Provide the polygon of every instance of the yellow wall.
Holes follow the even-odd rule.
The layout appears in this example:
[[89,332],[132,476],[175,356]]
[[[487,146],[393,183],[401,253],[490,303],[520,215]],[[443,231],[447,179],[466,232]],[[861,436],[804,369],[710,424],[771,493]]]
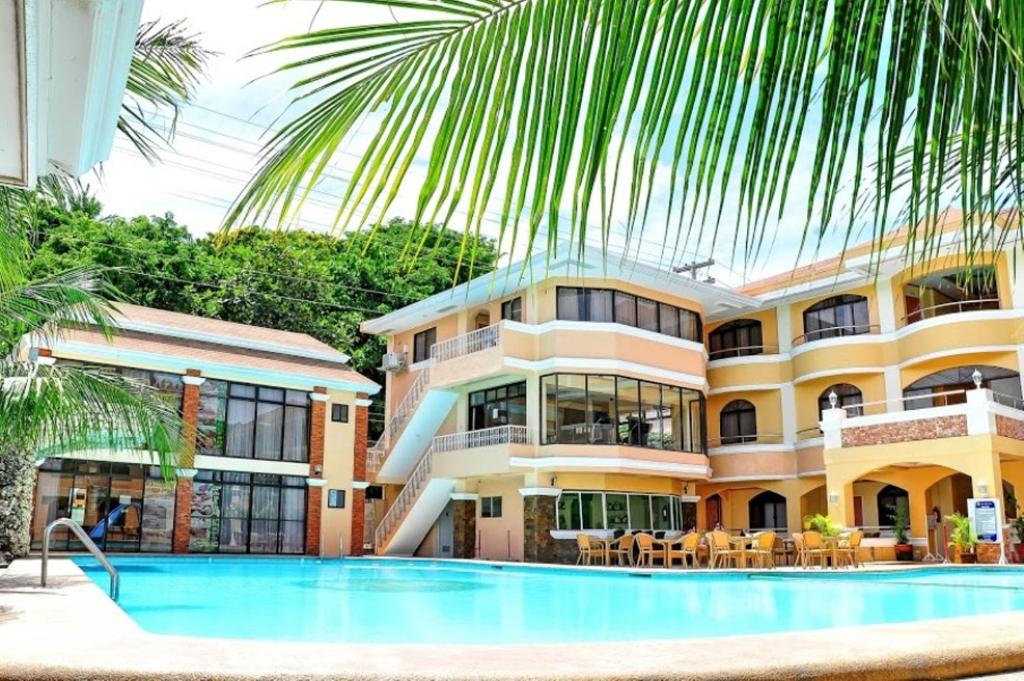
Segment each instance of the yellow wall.
[[477,503],[477,519],[478,553],[480,558],[487,560],[502,560],[523,561],[524,506],[523,498],[519,491],[523,484],[522,478],[518,476],[482,479],[475,488],[481,498],[495,496],[502,496],[502,518],[481,518],[481,504]]

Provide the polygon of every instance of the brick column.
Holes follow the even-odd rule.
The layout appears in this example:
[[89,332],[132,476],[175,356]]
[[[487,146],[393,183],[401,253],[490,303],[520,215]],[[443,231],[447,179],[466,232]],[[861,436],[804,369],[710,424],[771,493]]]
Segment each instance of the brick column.
[[179,456],[177,476],[175,512],[172,545],[173,553],[184,553],[188,551],[190,532],[192,497],[192,477],[195,473],[195,456],[200,390],[203,379],[198,370],[188,369],[183,379],[182,420],[182,438],[183,448]]
[[557,543],[550,533],[555,527],[557,492],[529,490],[520,490],[524,497],[524,562],[549,563],[558,562],[558,550]]
[[463,499],[456,498],[453,502],[453,558],[472,559],[476,554],[476,526],[477,506],[475,498]]
[[[367,394],[359,393],[357,397],[355,412],[355,422],[353,464],[353,482],[367,482],[366,476],[369,400]],[[366,533],[365,522],[365,488],[353,486],[352,493],[350,555],[355,556],[362,556]]]
[[[312,393],[309,462],[310,478],[321,478],[323,474],[325,441],[326,413],[326,388],[317,386]],[[308,489],[306,527],[306,555],[319,556],[321,548],[321,530],[323,491],[321,486],[310,485]],[[318,466],[321,472],[316,472]],[[322,398],[316,396],[322,394]]]

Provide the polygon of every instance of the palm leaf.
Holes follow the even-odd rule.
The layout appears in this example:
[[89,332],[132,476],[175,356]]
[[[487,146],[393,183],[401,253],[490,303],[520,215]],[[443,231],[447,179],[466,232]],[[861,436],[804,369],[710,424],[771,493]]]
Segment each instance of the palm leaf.
[[[255,52],[293,55],[276,73],[293,75],[294,106],[284,124],[268,139],[257,171],[226,217],[225,228],[267,220],[288,223],[358,128],[371,138],[338,202],[336,228],[347,229],[371,223],[389,211],[401,189],[418,191],[416,222],[450,224],[459,214],[470,243],[486,216],[497,224],[501,247],[546,235],[549,248],[566,239],[580,247],[590,235],[607,241],[614,228],[632,239],[652,226],[654,202],[665,212],[660,238],[673,262],[690,245],[713,248],[728,214],[738,255],[749,261],[761,256],[798,176],[807,186],[804,224],[784,226],[803,230],[805,243],[813,243],[835,228],[848,239],[866,225],[879,243],[899,218],[910,220],[911,238],[934,244],[938,209],[957,199],[969,216],[993,211],[1002,174],[995,170],[1006,145],[1024,137],[1021,113],[1024,12],[1015,0],[372,0],[361,2],[404,11],[394,23],[329,28],[291,36]],[[940,162],[958,154],[956,177]],[[805,179],[796,162],[805,155],[811,158]],[[1009,178],[1021,179],[1015,151]],[[970,225],[965,232],[965,249],[975,242]],[[906,183],[894,172],[903,158]],[[870,188],[874,201],[854,201]],[[420,245],[412,238],[407,249],[414,256]],[[413,166],[423,167],[423,178],[409,174]],[[666,181],[669,195],[655,195]]]
[[[147,160],[154,161],[158,158],[160,148],[169,144],[173,137],[180,108],[191,100],[209,58],[216,54],[203,48],[196,34],[191,33],[183,20],[162,24],[156,21],[142,23],[137,34],[125,95],[118,121],[118,128]],[[155,125],[151,118],[153,112],[160,112],[170,119],[170,126]]]

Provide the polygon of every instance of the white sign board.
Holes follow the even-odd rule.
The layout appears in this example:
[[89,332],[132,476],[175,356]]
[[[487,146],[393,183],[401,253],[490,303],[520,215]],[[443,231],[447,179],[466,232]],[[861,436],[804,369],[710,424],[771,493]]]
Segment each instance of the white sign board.
[[1000,499],[990,498],[979,499],[971,498],[968,502],[968,515],[971,521],[972,528],[979,541],[997,543],[1002,541],[1002,514],[1000,506]]

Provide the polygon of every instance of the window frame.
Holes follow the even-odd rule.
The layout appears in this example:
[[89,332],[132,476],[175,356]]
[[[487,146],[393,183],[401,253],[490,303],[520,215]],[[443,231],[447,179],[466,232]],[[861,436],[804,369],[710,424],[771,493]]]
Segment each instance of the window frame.
[[[804,309],[802,314],[803,324],[803,342],[811,342],[823,339],[859,335],[870,333],[871,327],[870,306],[867,297],[859,294],[839,294],[821,300]],[[840,324],[837,315],[837,310],[848,310],[852,323],[848,325]],[[830,326],[822,326],[822,314],[827,312],[831,313],[832,321]],[[818,328],[810,329],[808,321],[813,318],[817,319]],[[859,309],[863,310],[863,322],[858,321],[857,317]]]
[[[759,355],[764,353],[763,334],[763,325],[760,320],[749,318],[742,318],[727,322],[717,327],[709,333],[709,360]],[[756,328],[756,342],[751,341],[745,345],[740,345],[738,337],[740,333],[746,332],[747,336],[752,339]],[[727,346],[725,341],[731,338],[732,343]]]
[[[416,333],[413,336],[413,365],[430,359],[432,346],[437,343],[437,327],[433,326]],[[426,355],[421,357],[421,350]],[[421,339],[422,341],[422,349],[421,346]]]
[[[288,392],[303,392],[281,387],[226,381],[222,381],[227,386],[224,396],[225,403],[224,414],[224,445],[219,453],[211,456],[257,461],[274,461],[292,463],[308,463],[311,449],[312,401],[307,392],[304,405],[300,405],[288,402]],[[228,417],[232,400],[254,404],[253,418],[251,426],[252,445],[248,456],[227,453],[230,428]],[[259,419],[259,408],[261,404],[281,405],[282,411],[281,429],[276,458],[262,458],[256,456]],[[296,460],[284,458],[285,448],[287,415],[289,408],[304,410],[305,446],[303,458]],[[254,388],[254,396],[250,397],[231,394],[234,386]],[[278,390],[283,394],[280,401],[262,397],[262,390]]]
[[[838,383],[829,386],[821,393],[818,399],[819,415],[819,420],[824,411],[832,408],[829,400],[829,396],[832,391],[836,389],[837,403],[836,407],[847,409],[847,416],[854,417],[863,415],[863,393],[856,385],[849,383]],[[848,401],[849,398],[856,396],[856,401]],[[847,406],[853,406],[852,410]],[[845,389],[850,387],[852,390]]]
[[[700,390],[611,374],[587,374],[567,372],[557,372],[541,375],[539,382],[539,398],[538,403],[542,445],[565,444],[585,444],[589,446],[619,446],[694,454],[707,454],[706,423],[706,397]],[[666,387],[678,395],[678,414],[680,426],[683,430],[679,437],[680,447],[653,447],[641,442],[635,443],[623,441],[619,419],[621,399],[624,390],[619,385],[624,382],[635,382],[637,386],[636,404],[639,422],[643,424],[645,417],[641,390],[643,384],[659,386],[659,411],[663,410],[666,403],[664,397]],[[561,441],[558,436],[559,377],[564,376],[583,377],[583,400],[587,437],[585,442],[575,441]],[[593,436],[594,425],[590,411],[590,381],[592,379],[614,379],[614,413],[609,415],[615,428],[615,442],[596,441]],[[554,379],[554,408],[556,417],[555,438],[548,434],[545,395],[548,379]],[[695,434],[692,406],[695,401],[699,404],[697,418],[702,422],[698,438]],[[689,394],[696,398],[687,401]]]
[[338,423],[349,423],[349,404],[331,404],[331,421]]
[[[696,504],[691,501],[684,501],[681,496],[672,494],[636,492],[630,492],[615,490],[602,490],[568,489],[560,492],[555,504],[555,530],[560,531],[578,531],[576,532],[622,530],[626,532],[635,532],[643,530],[652,531],[678,532],[684,531],[683,524],[684,517],[683,504],[687,503]],[[601,527],[588,527],[583,524],[583,503],[582,498],[584,494],[601,496]],[[626,517],[626,527],[609,528],[608,496],[625,497],[624,512]],[[669,499],[669,529],[657,529],[653,528],[655,517],[654,501],[656,497]],[[563,498],[576,497],[577,505],[575,523],[580,527],[561,527],[561,506]],[[648,517],[651,526],[633,526],[633,504],[631,500],[635,497],[645,497]]]
[[[756,406],[748,400],[740,398],[732,400],[724,405],[719,413],[719,441],[721,445],[743,444],[758,441]],[[747,414],[752,414],[753,432],[743,432],[743,416]],[[736,433],[729,435],[725,434],[726,417],[736,422]]]
[[522,296],[517,296],[501,303],[501,319],[516,322],[522,322]]
[[490,495],[492,496],[480,497],[481,507],[481,518],[486,519],[498,519],[502,518],[502,501],[503,497],[500,495]]
[[[561,320],[600,323],[614,323],[641,329],[666,336],[703,344],[703,321],[700,314],[694,310],[616,289],[599,287],[556,286],[556,319]],[[611,322],[601,321],[594,322],[591,307],[591,298],[595,292],[609,293],[611,297]],[[562,316],[559,304],[563,291],[575,291],[576,309],[579,319],[572,319]],[[641,324],[641,304],[652,306],[653,318],[651,325]],[[676,316],[674,327],[677,333],[668,333],[661,329],[671,328],[671,322],[668,326],[661,320],[665,313]],[[620,300],[633,310],[631,319],[624,319],[619,306]],[[683,330],[687,327],[693,327],[693,337],[683,337]],[[684,320],[684,315],[688,315],[689,325]]]
[[[527,394],[527,381],[518,381],[517,382],[501,385],[474,391],[467,394],[466,401],[467,427],[470,432],[509,425],[526,425],[528,405]],[[474,427],[474,410],[478,407],[482,407],[484,411],[484,421],[489,420],[487,413],[488,405],[496,405],[503,402],[507,422],[494,425],[483,425],[479,427]],[[509,412],[509,400],[522,397],[524,407],[523,416],[523,423],[510,423],[508,418]],[[504,397],[500,397],[496,394],[489,401],[488,393],[496,393],[501,390],[505,391]],[[483,394],[483,402],[479,405],[474,405],[474,397]],[[508,395],[511,390],[517,391],[515,395]]]

